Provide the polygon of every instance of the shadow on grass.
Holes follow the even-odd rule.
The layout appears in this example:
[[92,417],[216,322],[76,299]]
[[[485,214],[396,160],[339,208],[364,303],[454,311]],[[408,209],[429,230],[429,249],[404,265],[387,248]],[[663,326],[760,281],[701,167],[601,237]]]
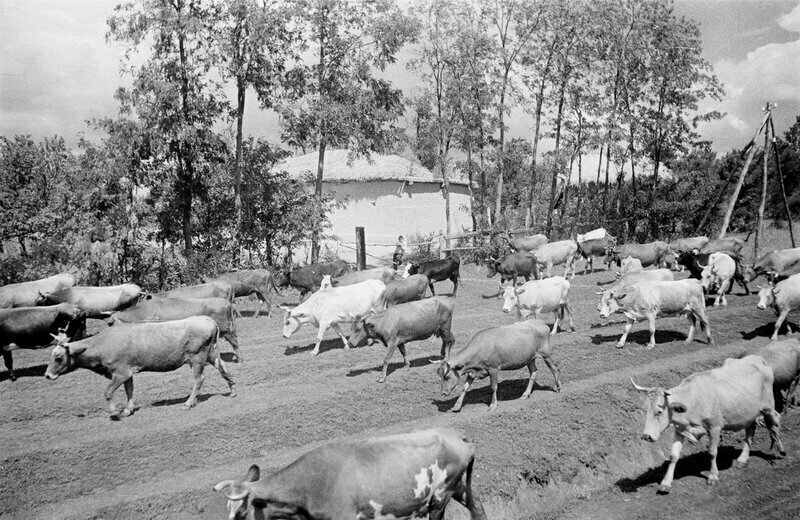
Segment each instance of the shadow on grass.
[[[682,458],[677,463],[674,476],[674,481],[678,481],[683,478],[692,476],[704,478],[710,469],[710,458],[709,453],[705,450]],[[635,478],[622,478],[615,482],[616,488],[625,493],[636,493],[640,488],[660,483],[669,465],[669,459],[659,466],[649,469]],[[718,450],[717,466],[721,473],[720,478],[725,479],[723,472],[732,468],[735,460],[742,450],[729,446],[720,446]],[[750,457],[757,457],[772,463],[777,457],[758,450],[750,451]]]
[[[24,377],[43,377],[47,368],[46,363],[41,365],[36,365],[19,368],[14,370],[15,377],[18,379]],[[10,380],[10,375],[8,371],[0,372],[0,382]]]
[[[655,335],[656,345],[664,343],[686,339],[686,333],[670,330],[656,330]],[[650,333],[649,329],[630,332],[626,340],[626,347],[632,344],[636,344],[643,347],[647,345],[650,339]],[[609,335],[597,334],[591,337],[592,344],[601,345],[608,343],[616,343],[622,335],[622,329],[618,333]],[[698,333],[696,330],[695,335],[697,340]],[[699,339],[702,339],[702,332]]]
[[[337,349],[344,350],[344,347],[341,338],[338,337],[326,340],[323,340],[320,345],[319,353],[321,354],[328,351]],[[287,347],[284,352],[285,356],[295,355],[313,351],[315,342],[313,342],[304,346],[297,346]],[[362,345],[358,345],[350,344],[350,348],[355,349],[360,348],[367,343],[363,342]]]
[[[157,407],[168,406],[172,406],[185,403],[188,399],[188,395],[187,395],[180,398],[166,399],[153,402],[150,406]],[[203,402],[207,400],[212,397],[219,395],[228,396],[230,392],[225,392],[223,393],[208,393],[198,394],[197,399],[198,404]]]
[[[423,357],[415,358],[410,360],[410,366],[413,368],[425,367],[435,363],[441,358],[438,356],[433,357],[429,356],[425,356]],[[383,365],[382,364],[375,367],[359,369],[354,369],[347,373],[347,377],[356,377],[371,372],[380,373]],[[394,362],[389,364],[387,370],[387,377],[396,371],[403,369],[404,365],[402,361],[400,362]]]
[[[502,408],[502,403],[508,401],[513,401],[519,399],[526,389],[528,382],[528,377],[524,378],[504,381],[499,382],[497,391],[498,409]],[[468,391],[463,402],[463,406],[471,404],[484,404],[488,411],[488,406],[491,404],[492,394],[491,386],[486,386],[482,388]],[[458,398],[463,387],[463,380],[460,380],[450,395],[454,397],[446,400],[432,400],[432,404],[436,406],[440,412],[445,412],[450,411]],[[556,392],[555,387],[550,385],[546,386],[535,382],[532,390],[532,394],[538,391],[547,391]]]
[[[751,340],[760,337],[770,338],[774,332],[774,328],[775,322],[773,318],[769,322],[762,325],[751,331],[742,331],[741,335],[743,339]],[[793,331],[799,330],[797,324],[786,320],[779,331],[779,338],[777,339],[789,339],[793,337],[787,334],[788,330],[787,325],[791,327]],[[782,335],[786,335],[786,337],[782,338],[780,336]]]

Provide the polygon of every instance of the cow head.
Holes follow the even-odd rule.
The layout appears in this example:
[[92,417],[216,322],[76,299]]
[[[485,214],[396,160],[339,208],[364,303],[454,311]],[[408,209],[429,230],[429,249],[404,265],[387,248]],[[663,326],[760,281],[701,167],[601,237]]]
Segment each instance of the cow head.
[[643,440],[655,443],[663,432],[675,419],[675,415],[687,412],[686,406],[681,403],[672,401],[669,391],[662,388],[652,387],[642,387],[638,385],[631,379],[631,381],[635,389],[641,392],[647,393],[647,398],[645,402],[644,408],[646,415],[644,430],[641,436]]
[[613,288],[601,293],[601,300],[598,306],[598,310],[601,317],[606,318],[620,310],[622,306],[621,306],[620,301],[626,296],[625,292],[618,291]]
[[441,394],[445,396],[449,395],[453,390],[457,384],[460,378],[460,374],[458,369],[451,366],[447,360],[443,360],[437,369],[437,373],[441,379]]
[[332,282],[331,277],[328,273],[322,277],[322,279],[320,283],[320,290],[329,288],[333,287],[333,283]]
[[522,289],[517,290],[514,286],[507,286],[504,290],[502,297],[504,301],[502,311],[507,313],[511,311],[514,307],[518,305],[519,300],[518,296],[526,291]]
[[488,261],[486,262],[487,270],[487,278],[491,278],[496,275],[500,265],[500,261],[493,257],[489,257]]
[[80,355],[86,350],[86,346],[72,346],[67,342],[63,342],[59,336],[59,344],[54,349],[51,355],[51,360],[45,372],[45,377],[50,380],[55,380],[61,375],[71,371],[75,368],[75,358]]
[[416,263],[411,263],[407,265],[403,277],[406,278],[411,275],[416,274],[418,274],[419,270],[420,264],[415,262]]
[[279,306],[284,312],[283,337],[288,338],[297,331],[304,322],[301,320],[305,317],[302,312],[297,310],[297,308],[293,309],[285,306]]
[[630,256],[623,259],[617,261],[621,269],[621,273],[625,274],[625,273],[642,271],[643,267],[641,262],[638,258],[634,258]]
[[252,497],[251,489],[249,483],[260,480],[260,470],[258,466],[254,464],[249,469],[243,481],[239,482],[232,480],[227,480],[217,483],[213,488],[214,491],[222,491],[228,499],[227,506],[229,514],[227,520],[244,520],[250,517]]
[[371,322],[367,321],[367,317],[354,321],[352,327],[353,332],[349,338],[349,341],[353,347],[358,347],[366,340],[375,338],[375,324]]
[[763,310],[774,305],[775,301],[775,294],[779,291],[776,287],[772,285],[765,286],[759,286],[759,290],[758,294],[759,300],[757,306],[758,309]]
[[755,266],[749,266],[749,265],[744,267],[743,274],[747,282],[752,282],[758,277],[760,273],[755,270]]
[[701,286],[703,287],[704,291],[708,291],[714,282],[715,278],[712,266],[712,262],[709,261],[708,265],[704,266],[701,275]]

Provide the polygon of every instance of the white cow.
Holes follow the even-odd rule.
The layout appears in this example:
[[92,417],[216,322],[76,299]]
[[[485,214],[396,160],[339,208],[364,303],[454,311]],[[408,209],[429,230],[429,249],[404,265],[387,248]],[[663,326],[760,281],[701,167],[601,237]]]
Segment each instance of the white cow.
[[565,240],[548,243],[541,246],[533,252],[534,258],[538,265],[542,267],[546,267],[546,277],[552,276],[552,267],[555,265],[565,264],[565,268],[564,279],[568,276],[571,268],[572,270],[572,278],[574,278],[574,258],[578,248],[576,242],[571,240]]
[[[659,269],[655,270],[645,270],[622,274],[613,286],[604,291],[598,291],[595,293],[602,296],[598,308],[599,311],[603,312],[603,308],[608,306],[613,293],[619,293],[624,289],[632,285],[637,282],[648,280],[665,281],[672,281],[674,277],[673,273],[668,269]],[[608,312],[609,316],[612,312]]]
[[641,262],[638,258],[634,258],[629,256],[621,260],[620,274],[623,274],[641,271],[643,270],[643,266]]
[[655,316],[686,314],[690,320],[691,325],[687,336],[686,343],[693,341],[694,330],[699,319],[701,329],[706,332],[709,344],[714,344],[705,310],[705,305],[702,287],[697,279],[685,279],[678,281],[641,281],[621,290],[613,292],[610,299],[599,308],[601,317],[608,318],[613,312],[622,312],[628,319],[623,333],[617,344],[617,348],[623,348],[629,332],[635,322],[639,319],[648,318],[651,336],[647,349],[655,348]]
[[570,284],[564,277],[557,276],[545,279],[528,281],[519,288],[511,286],[506,287],[503,294],[504,302],[502,312],[508,312],[515,306],[519,309],[520,315],[525,319],[532,313],[537,320],[542,312],[554,312],[555,320],[551,334],[557,333],[560,320],[564,319],[565,315],[569,321],[570,330],[574,332],[575,328],[572,319],[572,314],[568,301],[568,292],[570,288]]
[[62,273],[42,279],[31,281],[12,284],[0,287],[0,308],[29,307],[33,307],[37,305],[37,301],[42,293],[54,293],[72,287],[75,283],[75,279],[72,274]]
[[313,354],[318,355],[321,342],[326,331],[329,327],[333,327],[342,340],[346,350],[350,347],[349,342],[339,326],[341,322],[352,322],[363,318],[372,311],[379,311],[385,309],[386,305],[385,298],[386,286],[381,280],[367,280],[356,284],[319,290],[311,295],[308,300],[293,308],[281,307],[285,312],[283,332],[284,337],[288,338],[305,323],[315,324],[319,327]]
[[741,466],[747,462],[758,418],[762,418],[770,431],[773,447],[777,446],[779,454],[785,454],[779,435],[780,416],[775,410],[773,391],[773,373],[760,356],[747,356],[741,359],[726,359],[722,367],[692,374],[672,389],[641,387],[632,382],[636,389],[649,395],[644,408],[647,414],[642,439],[655,443],[668,426],[673,425],[675,429],[668,469],[660,484],[659,493],[668,493],[671,489],[675,468],[681,452],[684,439],[694,443],[705,434],[709,436],[709,453],[711,457],[711,468],[708,478],[708,485],[718,483],[719,475],[716,460],[722,430],[745,430],[746,434],[742,451],[736,462]]
[[[800,274],[796,274],[774,285],[770,285],[760,288],[759,295],[758,309],[763,310],[768,306],[772,307],[778,317],[774,327],[774,331],[771,340],[777,340],[778,332],[783,323],[791,310],[800,307]],[[787,330],[789,334],[793,333],[790,327],[787,323]]]
[[711,287],[716,285],[718,291],[714,306],[722,305],[727,306],[725,294],[733,282],[733,279],[736,272],[736,262],[727,254],[720,252],[709,254],[708,264],[703,268],[701,282],[702,287],[707,291],[710,291]]

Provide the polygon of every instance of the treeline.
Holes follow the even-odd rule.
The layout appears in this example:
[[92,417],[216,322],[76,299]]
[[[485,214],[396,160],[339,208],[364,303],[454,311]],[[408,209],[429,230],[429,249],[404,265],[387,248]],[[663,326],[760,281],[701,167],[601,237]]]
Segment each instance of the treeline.
[[[82,140],[76,150],[68,150],[60,136],[36,142],[25,136],[1,138],[0,243],[4,249],[0,271],[4,283],[56,270],[77,270],[87,284],[131,280],[151,289],[192,281],[201,273],[248,265],[285,265],[292,262],[291,249],[301,241],[312,240],[312,261],[317,259],[332,201],[322,190],[324,156],[327,149],[346,148],[355,156],[377,153],[411,153],[443,177],[443,192],[449,209],[448,179],[460,173],[474,181],[472,212],[475,229],[537,225],[550,234],[566,234],[579,222],[605,223],[631,240],[690,230],[742,160],[735,151],[717,160],[696,132],[696,123],[721,116],[697,111],[703,98],[719,99],[723,89],[703,59],[698,23],[676,15],[670,0],[428,0],[403,10],[393,0],[139,0],[118,6],[108,22],[107,42],[127,49],[122,65],[132,86],[117,90],[118,115],[89,122],[105,136],[99,144]],[[247,103],[280,114],[281,144],[271,143],[242,135]],[[289,151],[317,152],[320,159],[311,194],[275,166]],[[386,68],[397,62],[402,52],[418,82],[414,91],[402,92],[386,78]],[[527,139],[508,139],[507,121],[512,110],[530,115],[531,129]],[[780,144],[786,171],[797,164],[797,124]],[[746,226],[753,191],[747,185],[732,225]],[[587,153],[600,155],[600,167],[590,172],[580,166]],[[634,165],[629,178],[616,174],[625,162]],[[408,129],[398,126],[403,113],[412,123]],[[552,151],[541,154],[543,140],[552,143]],[[797,205],[796,186],[792,180],[788,189]]]

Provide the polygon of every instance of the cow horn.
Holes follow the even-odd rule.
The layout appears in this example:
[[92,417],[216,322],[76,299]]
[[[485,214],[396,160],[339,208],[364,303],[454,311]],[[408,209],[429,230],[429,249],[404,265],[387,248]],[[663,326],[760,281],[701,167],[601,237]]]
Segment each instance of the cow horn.
[[241,500],[247,497],[250,493],[250,489],[243,485],[235,485],[230,487],[230,491],[225,493],[225,495],[228,499],[236,501],[237,500]]
[[213,490],[216,491],[220,491],[220,490],[233,485],[237,482],[233,480],[225,480],[220,482],[213,486]]
[[642,387],[636,384],[632,377],[630,379],[635,389],[641,392],[649,392],[655,390],[655,387]]

